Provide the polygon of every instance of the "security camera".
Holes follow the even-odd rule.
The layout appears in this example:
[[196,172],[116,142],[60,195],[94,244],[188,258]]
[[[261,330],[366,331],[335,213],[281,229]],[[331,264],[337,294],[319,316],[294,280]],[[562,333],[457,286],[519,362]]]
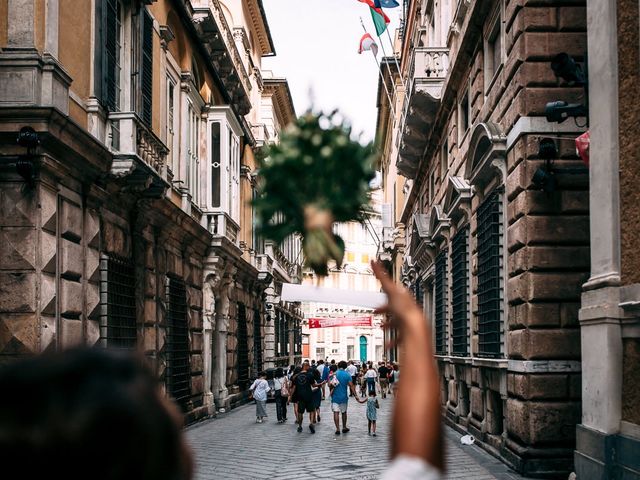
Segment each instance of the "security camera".
[[19,145],[28,149],[34,148],[40,143],[38,134],[31,126],[26,126],[21,128],[18,134],[17,141]]
[[585,106],[581,104],[570,104],[564,101],[561,100],[547,103],[545,107],[545,116],[547,121],[561,123],[570,117],[583,117],[587,115],[587,110]]
[[532,183],[542,190],[546,192],[551,193],[556,190],[556,181],[555,176],[553,172],[550,168],[546,168],[540,167],[535,172],[532,179]]
[[580,65],[576,63],[574,59],[566,53],[563,52],[555,56],[551,63],[551,68],[556,76],[556,77],[564,79],[569,85],[586,85],[586,76]]
[[550,160],[554,159],[558,157],[558,151],[555,142],[550,138],[546,137],[539,140],[539,146],[538,157],[546,160]]

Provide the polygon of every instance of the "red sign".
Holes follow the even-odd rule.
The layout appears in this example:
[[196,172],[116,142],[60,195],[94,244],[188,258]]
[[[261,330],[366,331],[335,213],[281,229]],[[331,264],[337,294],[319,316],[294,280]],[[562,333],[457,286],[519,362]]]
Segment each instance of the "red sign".
[[366,316],[364,317],[341,317],[309,318],[309,328],[324,328],[348,326],[372,326],[372,316]]

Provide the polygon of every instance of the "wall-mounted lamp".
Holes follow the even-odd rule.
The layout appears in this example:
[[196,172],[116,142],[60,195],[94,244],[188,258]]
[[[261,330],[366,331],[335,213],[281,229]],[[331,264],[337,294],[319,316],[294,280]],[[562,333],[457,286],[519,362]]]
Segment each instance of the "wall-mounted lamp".
[[31,126],[25,126],[18,132],[17,143],[21,146],[27,148],[27,154],[20,156],[16,163],[16,171],[24,180],[29,187],[33,187],[35,184],[35,166],[32,159],[35,149],[40,143],[38,134]]

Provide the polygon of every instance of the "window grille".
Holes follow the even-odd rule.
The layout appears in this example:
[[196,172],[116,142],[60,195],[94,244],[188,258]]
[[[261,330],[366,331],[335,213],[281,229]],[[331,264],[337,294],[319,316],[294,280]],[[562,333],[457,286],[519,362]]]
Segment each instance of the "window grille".
[[254,330],[253,341],[253,356],[254,370],[257,375],[261,371],[263,367],[262,362],[262,336],[261,327],[260,314],[258,310],[254,310],[253,326]]
[[298,355],[302,354],[302,337],[301,324],[300,320],[292,320],[294,323],[294,354]]
[[172,396],[181,408],[185,410],[191,394],[190,354],[187,312],[186,290],[184,280],[170,275],[167,280],[166,292],[167,304],[167,326],[166,347],[167,355],[166,380],[168,393]]
[[500,357],[502,348],[503,297],[501,272],[503,267],[502,256],[502,193],[496,190],[479,206],[477,215],[478,269],[478,312],[479,354],[488,357]]
[[237,354],[238,358],[237,362],[238,374],[238,384],[242,390],[248,387],[249,373],[248,343],[247,338],[248,334],[247,329],[247,325],[246,310],[244,305],[238,302],[237,317],[237,328],[236,332],[237,338]]
[[468,234],[469,230],[467,226],[456,234],[452,241],[451,259],[452,267],[452,284],[451,288],[452,298],[452,350],[454,355],[460,355],[464,356],[468,354],[468,338],[469,324],[468,295],[469,285]]
[[100,262],[100,274],[101,278],[100,287],[101,310],[100,333],[100,344],[108,348],[123,349],[135,349],[137,336],[135,290],[135,268],[133,262],[129,259],[123,258],[110,254],[102,254]]
[[447,260],[446,251],[442,251],[436,258],[435,271],[435,308],[436,344],[436,353],[442,355],[447,355],[447,264]]

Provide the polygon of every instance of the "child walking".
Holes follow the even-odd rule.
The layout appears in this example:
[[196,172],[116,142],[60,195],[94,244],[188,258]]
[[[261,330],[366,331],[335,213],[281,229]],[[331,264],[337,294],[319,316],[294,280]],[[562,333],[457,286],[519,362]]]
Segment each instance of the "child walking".
[[256,423],[263,423],[263,419],[267,417],[266,407],[267,399],[267,394],[270,389],[269,385],[266,379],[266,372],[260,372],[258,377],[253,383],[250,388],[253,396],[256,402]]
[[373,391],[369,391],[369,396],[367,400],[367,409],[366,413],[368,421],[368,435],[376,437],[376,432],[377,410],[379,408],[379,404],[377,399],[375,390],[371,390]]

